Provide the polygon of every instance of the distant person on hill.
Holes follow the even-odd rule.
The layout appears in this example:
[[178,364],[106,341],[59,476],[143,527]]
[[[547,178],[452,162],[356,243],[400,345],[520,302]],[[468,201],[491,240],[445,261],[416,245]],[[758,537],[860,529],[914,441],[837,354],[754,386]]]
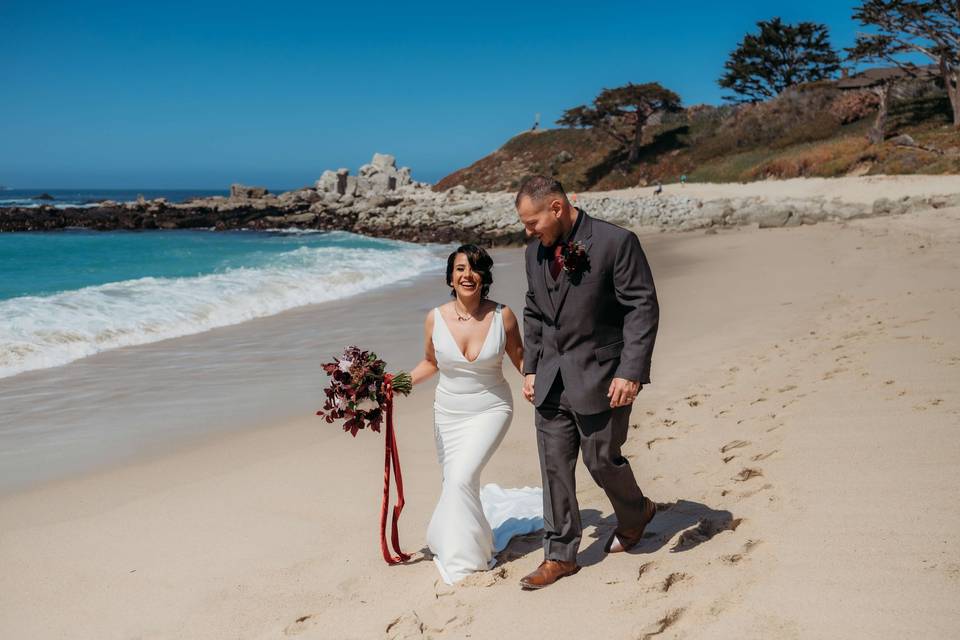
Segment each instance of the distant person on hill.
[[687,177],[684,173],[680,178],[680,182],[682,187],[685,185],[687,178]]
[[655,196],[659,196],[663,191],[662,183],[658,180],[657,182],[656,180],[656,186],[653,193]]

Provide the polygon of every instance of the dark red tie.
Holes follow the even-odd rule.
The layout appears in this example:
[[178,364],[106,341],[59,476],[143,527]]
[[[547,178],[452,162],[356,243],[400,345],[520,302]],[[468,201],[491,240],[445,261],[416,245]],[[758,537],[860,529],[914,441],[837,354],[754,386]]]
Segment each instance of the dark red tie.
[[553,258],[550,264],[550,274],[555,281],[558,277],[562,267],[561,255],[563,247],[561,243],[557,243],[553,250]]

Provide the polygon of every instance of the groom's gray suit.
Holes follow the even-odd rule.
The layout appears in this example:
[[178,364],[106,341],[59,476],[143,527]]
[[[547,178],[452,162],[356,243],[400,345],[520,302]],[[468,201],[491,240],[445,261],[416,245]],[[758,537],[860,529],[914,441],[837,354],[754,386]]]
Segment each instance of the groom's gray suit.
[[651,270],[636,235],[611,223],[595,220],[581,210],[568,239],[585,246],[589,265],[580,275],[561,272],[555,281],[550,272],[553,250],[534,240],[526,249],[527,292],[524,313],[524,373],[535,374],[536,427],[544,492],[545,554],[547,560],[575,561],[581,537],[581,526],[574,474],[578,450],[582,450],[584,462],[596,482],[604,489],[616,513],[619,528],[628,529],[641,525],[644,497],[621,450],[629,428],[630,405],[611,409],[607,392],[614,377],[648,384],[659,311]]

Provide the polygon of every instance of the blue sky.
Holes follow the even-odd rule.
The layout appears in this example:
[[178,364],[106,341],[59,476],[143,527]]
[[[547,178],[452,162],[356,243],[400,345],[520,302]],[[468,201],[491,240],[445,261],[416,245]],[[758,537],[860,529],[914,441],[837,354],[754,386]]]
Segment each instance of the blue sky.
[[282,189],[311,183],[324,169],[345,166],[354,170],[376,151],[393,154],[421,180],[434,181],[498,148],[507,139],[532,125],[535,112],[550,127],[564,109],[589,102],[602,88],[656,80],[680,94],[685,104],[720,103],[723,93],[716,83],[728,54],[758,20],[780,16],[789,23],[805,20],[828,24],[834,47],[850,46],[858,28],[849,17],[856,2],[842,0],[709,2],[495,2],[272,2],[27,2],[0,0],[0,184],[17,187],[223,188],[234,180]]

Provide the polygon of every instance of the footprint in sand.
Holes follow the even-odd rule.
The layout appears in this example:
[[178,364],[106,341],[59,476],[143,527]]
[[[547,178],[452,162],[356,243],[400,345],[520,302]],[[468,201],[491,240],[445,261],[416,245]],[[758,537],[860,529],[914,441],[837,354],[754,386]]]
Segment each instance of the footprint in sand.
[[419,615],[425,632],[432,632],[439,633],[463,627],[471,623],[473,619],[469,609],[462,602],[446,600],[437,602],[421,609]]
[[392,620],[386,627],[385,632],[387,640],[406,640],[424,637],[424,625],[416,611],[410,611]]
[[676,543],[669,551],[674,552],[683,551],[694,547],[711,539],[718,534],[725,531],[735,531],[742,522],[742,518],[725,518],[721,519],[705,518],[700,520],[696,527],[689,528],[681,533]]
[[760,461],[765,460],[773,455],[778,452],[778,449],[774,449],[774,450],[764,453],[757,454],[751,457],[751,461]]
[[493,569],[494,570],[473,573],[459,582],[457,586],[466,587],[479,587],[483,588],[490,587],[503,582],[509,578],[510,572],[506,566],[501,566]]
[[387,640],[407,640],[415,638],[431,637],[436,634],[452,631],[468,625],[474,620],[469,609],[461,601],[441,600],[417,610],[412,610],[400,616],[389,623],[385,630]]
[[721,453],[726,453],[732,449],[741,448],[747,446],[752,443],[748,441],[742,440],[734,440],[722,446],[720,450]]
[[638,569],[637,581],[641,580],[644,574],[653,569],[658,565],[653,561],[642,563]]
[[759,540],[748,540],[743,546],[739,553],[721,556],[722,561],[728,564],[736,564],[743,560],[745,556],[751,552],[760,542]]
[[666,577],[657,587],[659,591],[666,593],[675,585],[679,582],[690,579],[687,574],[680,572],[673,572]]
[[446,584],[441,578],[434,581],[434,598],[439,599],[445,597],[453,596],[456,592],[456,586]]
[[[758,488],[751,490],[745,491],[739,494],[739,499],[743,499],[751,497],[756,494],[765,491],[769,490],[773,488],[773,484],[766,483]],[[772,496],[769,500],[773,500]]]
[[283,631],[284,635],[291,636],[298,635],[317,625],[316,615],[312,614],[308,614],[299,617],[293,622],[286,627]]
[[843,373],[848,370],[842,367],[838,367],[827,372],[822,375],[821,380],[829,380],[839,374]]
[[764,476],[761,469],[744,467],[735,477],[734,480],[740,482],[744,482],[756,477]]
[[658,437],[653,439],[646,442],[646,446],[648,450],[652,448],[652,445],[659,442],[663,442],[676,439],[676,438],[671,436],[669,437]]
[[693,407],[699,406],[702,402],[704,398],[710,397],[710,394],[694,394],[684,398],[687,402],[688,406]]
[[684,611],[684,608],[676,608],[669,611],[661,618],[656,622],[641,630],[639,638],[642,640],[648,640],[664,633],[667,629],[675,624],[681,617]]

